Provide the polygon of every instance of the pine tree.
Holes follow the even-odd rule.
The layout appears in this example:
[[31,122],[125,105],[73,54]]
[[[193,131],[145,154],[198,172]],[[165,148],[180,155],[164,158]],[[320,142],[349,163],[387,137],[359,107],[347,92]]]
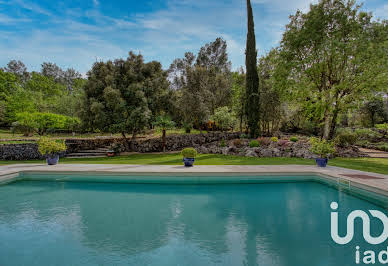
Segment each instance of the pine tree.
[[257,71],[257,56],[255,36],[254,29],[254,24],[252,10],[250,0],[247,0],[248,29],[247,35],[246,50],[246,112],[248,123],[249,132],[251,137],[253,138],[257,137],[258,133],[259,111],[259,79]]

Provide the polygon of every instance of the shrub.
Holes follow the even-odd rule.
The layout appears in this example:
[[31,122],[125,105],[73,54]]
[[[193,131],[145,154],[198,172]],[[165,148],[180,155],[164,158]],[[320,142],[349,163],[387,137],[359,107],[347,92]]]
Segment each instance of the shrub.
[[271,141],[269,138],[261,137],[260,136],[257,140],[260,145],[269,145]]
[[337,135],[334,141],[335,141],[335,144],[342,147],[346,147],[352,145],[354,145],[357,141],[357,135],[351,131],[343,131],[338,134]]
[[17,124],[18,127],[25,130],[24,134],[31,130],[36,130],[39,135],[44,135],[47,131],[51,131],[57,129],[67,129],[72,130],[81,123],[78,119],[67,116],[50,113],[44,113],[36,112],[32,113],[26,112],[16,114]]
[[51,155],[58,154],[58,153],[66,151],[66,147],[65,142],[64,140],[56,140],[45,137],[43,137],[38,140],[38,148],[39,152],[43,155]]
[[299,139],[297,138],[299,137],[293,136],[290,138],[290,141],[294,142],[298,142]]
[[380,150],[388,152],[388,144],[383,144],[376,146],[377,149]]
[[278,142],[278,138],[276,137],[271,137],[271,141],[274,142]]
[[314,138],[314,137],[310,139],[311,146],[310,151],[320,156],[320,158],[327,158],[329,154],[333,154],[335,151],[334,143],[328,141],[324,139]]
[[217,124],[221,130],[228,130],[228,129],[233,127],[236,122],[236,119],[234,113],[230,111],[228,107],[226,106],[222,107],[220,107],[215,110],[213,117],[213,119]]
[[355,129],[354,133],[356,134],[358,140],[367,140],[372,141],[376,139],[377,138],[379,138],[379,134],[371,129],[365,128],[361,128],[359,129]]
[[280,140],[277,142],[279,146],[287,146],[288,142],[287,140]]
[[225,141],[223,138],[220,143],[220,147],[225,147],[226,145]]
[[240,139],[246,139],[249,137],[245,134],[244,133],[240,134]]
[[185,158],[195,158],[197,154],[197,151],[193,148],[186,148],[181,151],[181,155]]
[[232,142],[235,147],[241,147],[242,145],[242,141],[239,139],[234,139],[236,140],[232,140],[234,141]]
[[254,140],[250,141],[249,145],[251,148],[258,147],[259,147],[259,142],[257,140]]

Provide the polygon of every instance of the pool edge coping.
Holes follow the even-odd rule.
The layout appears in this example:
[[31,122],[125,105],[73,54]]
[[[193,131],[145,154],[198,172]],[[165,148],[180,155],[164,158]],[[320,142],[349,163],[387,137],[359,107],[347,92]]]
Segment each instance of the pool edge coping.
[[[0,166],[0,184],[12,182],[14,178],[19,176],[20,173],[26,172],[37,173],[42,172],[51,173],[94,173],[98,174],[145,175],[165,174],[174,175],[213,175],[217,174],[228,175],[280,175],[286,174],[297,175],[317,175],[332,181],[347,183],[352,186],[385,196],[388,196],[388,175],[387,175],[331,166],[323,168],[307,165],[211,165],[201,165],[190,168],[186,168],[182,166],[170,165],[131,165],[115,164],[111,165],[107,164],[102,165],[88,164],[61,164],[54,166],[49,166],[42,164],[22,164],[18,165]],[[361,174],[373,176],[380,179],[359,179],[343,175],[345,174]]]

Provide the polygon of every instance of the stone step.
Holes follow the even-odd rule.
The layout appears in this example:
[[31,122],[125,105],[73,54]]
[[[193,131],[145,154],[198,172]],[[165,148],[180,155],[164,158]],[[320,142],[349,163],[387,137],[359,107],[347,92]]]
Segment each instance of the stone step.
[[82,152],[79,152],[75,153],[71,153],[66,155],[66,157],[95,157],[99,156],[100,157],[104,157],[106,156],[106,152],[87,153]]
[[105,153],[109,151],[109,149],[97,149],[93,150],[82,150],[78,152],[74,152],[77,153]]

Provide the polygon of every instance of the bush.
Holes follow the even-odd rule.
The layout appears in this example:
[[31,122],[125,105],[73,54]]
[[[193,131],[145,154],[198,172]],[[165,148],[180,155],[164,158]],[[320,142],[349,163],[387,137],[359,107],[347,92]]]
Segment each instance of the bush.
[[288,145],[288,141],[286,140],[280,140],[277,142],[279,146],[287,146]]
[[258,143],[261,145],[269,145],[271,141],[269,138],[262,137],[258,137],[260,138],[257,138]]
[[378,145],[375,147],[379,150],[388,152],[388,144],[380,144],[382,145]]
[[354,133],[356,134],[358,140],[366,140],[373,141],[378,138],[380,137],[379,134],[371,129],[365,128],[361,128],[359,129],[355,129]]
[[43,137],[38,140],[38,148],[39,152],[43,155],[53,155],[66,151],[66,147],[65,142],[64,140],[56,140],[45,137]]
[[343,131],[338,134],[337,135],[334,141],[335,141],[335,144],[342,147],[346,147],[352,145],[354,145],[357,141],[357,135],[351,131]]
[[237,139],[233,140],[232,144],[233,142],[233,146],[238,147],[238,148],[242,146],[243,143],[242,142],[240,139]]
[[276,137],[271,137],[271,141],[274,142],[278,142],[278,138]]
[[222,107],[220,107],[216,109],[214,115],[213,114],[213,119],[217,124],[221,130],[227,130],[231,128],[235,125],[236,121],[236,119],[234,113],[230,111],[228,107],[226,106]]
[[294,136],[293,135],[290,139],[291,142],[298,142],[299,141],[298,137]]
[[311,146],[310,151],[320,156],[320,158],[327,158],[329,154],[333,154],[335,151],[334,143],[328,141],[324,139],[314,138],[314,137],[310,139]]
[[259,142],[256,140],[252,140],[251,142],[250,140],[249,146],[250,148],[259,147]]
[[38,135],[43,135],[49,131],[52,131],[58,129],[64,129],[73,130],[80,125],[80,119],[62,115],[50,113],[44,113],[36,112],[32,113],[26,112],[16,114],[17,124],[15,122],[15,128],[22,130],[24,130],[24,134],[28,133],[32,130],[33,131],[37,131]]
[[223,147],[221,148],[226,147],[226,144],[224,139],[222,139],[220,143],[220,147]]
[[197,154],[197,151],[193,148],[186,148],[181,151],[181,155],[185,158],[195,158]]
[[249,137],[245,134],[244,133],[240,134],[240,139],[246,139]]

